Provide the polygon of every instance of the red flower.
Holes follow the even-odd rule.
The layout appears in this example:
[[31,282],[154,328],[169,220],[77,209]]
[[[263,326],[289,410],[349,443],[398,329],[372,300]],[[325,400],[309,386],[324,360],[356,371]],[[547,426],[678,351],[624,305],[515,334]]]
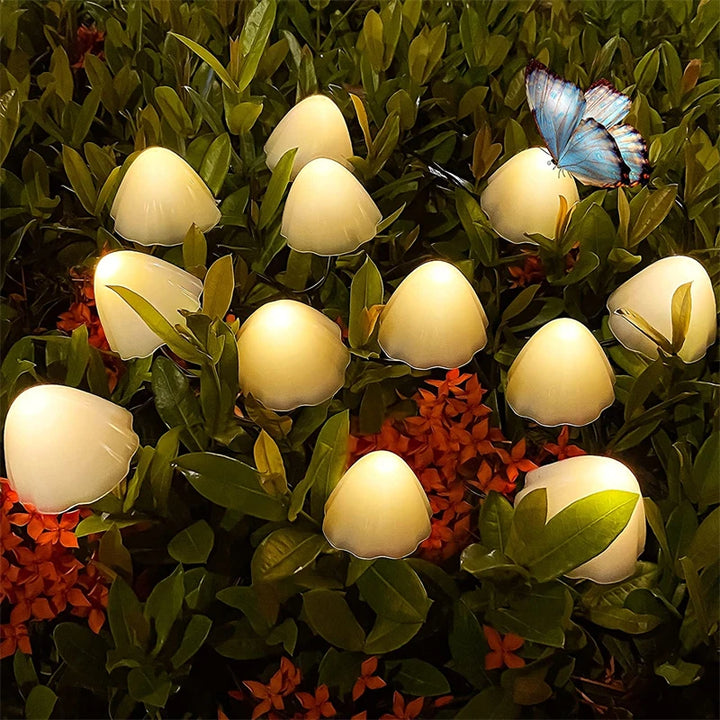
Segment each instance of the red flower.
[[381,716],[379,720],[412,720],[418,717],[422,710],[425,698],[421,697],[417,698],[406,705],[403,697],[400,693],[396,691],[393,696],[393,714],[386,713]]
[[377,669],[378,661],[377,657],[370,657],[361,664],[361,673],[354,685],[352,692],[353,702],[362,696],[366,689],[378,689],[383,687],[387,684],[378,676],[374,675]]
[[485,661],[485,670],[497,669],[505,666],[509,668],[518,668],[525,666],[525,660],[514,654],[513,651],[518,650],[524,643],[524,639],[516,634],[509,633],[502,637],[498,631],[488,625],[483,625],[483,629],[486,639],[491,650],[486,656]]
[[509,454],[504,450],[500,448],[497,451],[505,465],[505,470],[507,477],[510,482],[514,483],[518,476],[520,471],[527,472],[537,469],[537,465],[531,461],[525,458],[526,450],[526,442],[524,438],[516,444]]
[[78,542],[76,537],[72,530],[77,526],[79,519],[79,510],[62,514],[59,521],[56,516],[48,515],[42,515],[36,516],[38,520],[33,519],[28,528],[28,532],[39,545],[48,544],[60,544],[65,547],[72,548],[78,548]]
[[562,428],[559,435],[557,444],[551,443],[545,443],[543,447],[543,451],[555,457],[559,460],[586,454],[584,450],[577,446],[568,444],[569,440],[569,429],[567,425]]
[[335,708],[329,700],[329,691],[327,686],[323,684],[318,687],[314,695],[306,692],[301,692],[295,693],[295,696],[306,711],[303,717],[307,720],[318,720],[322,717],[328,718],[333,717],[337,714]]
[[283,697],[290,695],[301,682],[301,672],[288,658],[282,657],[280,669],[274,674],[267,685],[254,681],[243,681],[243,683],[256,699],[261,702],[255,707],[252,716],[252,720],[267,712],[273,708],[277,710],[285,709]]
[[84,67],[85,57],[89,54],[97,55],[102,60],[104,60],[104,46],[105,32],[99,31],[94,23],[90,26],[81,25],[77,28],[76,37],[71,54],[74,60],[71,66],[74,70]]
[[545,273],[542,262],[538,256],[532,255],[528,255],[525,259],[522,267],[516,266],[509,266],[508,270],[513,279],[510,285],[511,288],[515,288],[524,287],[537,281],[542,281],[545,277]]
[[28,634],[27,627],[23,624],[6,624],[0,626],[0,659],[3,659],[14,654],[17,649],[26,654],[32,654],[32,650]]

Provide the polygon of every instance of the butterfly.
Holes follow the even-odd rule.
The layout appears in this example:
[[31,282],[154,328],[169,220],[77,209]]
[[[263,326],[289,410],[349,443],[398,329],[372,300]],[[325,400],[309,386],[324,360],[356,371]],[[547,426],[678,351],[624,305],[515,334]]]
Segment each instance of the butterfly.
[[531,60],[525,71],[526,90],[528,102],[540,133],[557,167],[568,172],[585,184],[603,187],[631,186],[646,183],[650,175],[646,144],[639,132],[634,127],[622,123],[630,108],[630,98],[617,90],[612,84],[605,80],[595,81],[584,94],[576,85],[557,76],[538,60]]

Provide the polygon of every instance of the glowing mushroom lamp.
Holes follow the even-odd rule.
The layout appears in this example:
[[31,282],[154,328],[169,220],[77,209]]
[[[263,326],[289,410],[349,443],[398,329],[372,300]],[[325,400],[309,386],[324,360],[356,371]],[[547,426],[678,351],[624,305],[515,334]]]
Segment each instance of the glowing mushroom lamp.
[[430,519],[432,512],[426,495],[416,476],[402,458],[388,451],[374,451],[360,458],[345,473],[326,501],[323,532],[329,543],[338,549],[347,551],[361,559],[388,558],[401,558],[413,553],[419,544],[429,537],[431,530]]
[[668,339],[672,339],[672,301],[675,291],[683,284],[691,282],[691,313],[687,335],[678,356],[687,363],[695,362],[705,356],[707,349],[715,342],[717,329],[716,322],[717,308],[711,280],[703,266],[693,258],[682,256],[673,256],[660,259],[639,272],[624,283],[611,294],[607,302],[610,329],[619,342],[628,349],[652,358],[657,356],[657,345],[637,328],[625,317],[615,312],[621,308],[633,311]]
[[617,490],[630,492],[638,494],[638,501],[627,525],[613,542],[601,553],[568,573],[567,577],[588,579],[601,584],[619,582],[631,576],[635,570],[636,561],[644,549],[646,533],[644,508],[641,490],[633,473],[619,461],[606,457],[584,455],[565,459],[536,469],[527,474],[524,487],[515,498],[516,507],[529,492],[542,488],[546,488],[547,504],[547,521],[570,504],[592,494],[608,490]]
[[118,189],[111,210],[111,215],[115,221],[115,231],[125,239],[147,246],[154,245],[172,246],[181,244],[189,228],[194,224],[203,232],[210,230],[220,221],[221,215],[211,192],[203,180],[187,162],[171,150],[161,147],[149,147],[140,153],[127,171]]
[[319,404],[332,397],[344,384],[345,371],[350,361],[350,353],[342,342],[340,327],[320,312],[300,302],[292,300],[278,300],[263,305],[248,318],[238,332],[239,383],[244,394],[250,394],[266,407],[276,411],[288,411],[301,406]]
[[378,342],[389,358],[401,361],[417,369],[460,367],[470,361],[474,354],[486,345],[488,320],[481,303],[472,287],[461,271],[447,261],[430,261],[420,266],[408,275],[397,288],[380,316]]
[[55,514],[63,512],[77,505],[91,503],[108,493],[127,475],[132,457],[139,446],[139,438],[133,430],[131,413],[110,401],[74,388],[57,385],[40,385],[27,389],[16,398],[8,411],[4,431],[4,453],[9,482],[24,505],[32,504],[40,513]]
[[521,151],[505,163],[489,178],[487,187],[481,197],[481,206],[496,232],[505,239],[513,243],[534,243],[525,234],[539,233],[553,240],[560,203],[560,196],[564,196],[570,208],[579,200],[576,183],[571,175],[556,168],[548,151],[537,147]]
[[592,334],[584,325],[572,319],[560,318],[546,324],[532,336],[514,360],[507,374],[506,400],[515,413],[545,426],[571,425],[584,426],[596,420],[604,410],[614,402],[614,389],[615,375],[601,347]]
[[348,169],[334,160],[318,157],[304,166],[291,186],[285,205],[282,220],[281,233],[287,240],[288,246],[299,252],[309,252],[324,256],[330,256],[353,252],[361,245],[375,237],[382,215],[374,202],[362,185]]
[[274,169],[282,156],[290,149],[297,148],[291,175],[292,180],[302,168],[315,158],[330,158],[350,168],[348,159],[354,155],[348,128],[342,113],[334,101],[323,95],[316,94],[306,98],[289,110],[273,131],[265,144],[266,164],[270,170]]
[[109,286],[118,286],[129,289],[140,295],[173,325],[186,323],[179,310],[196,311],[201,307],[199,299],[203,289],[202,281],[174,265],[163,260],[143,253],[132,251],[117,251],[103,256],[96,267],[94,278],[94,291],[97,310],[110,347],[124,359],[147,357],[163,344],[163,340],[149,328],[143,320],[127,302]]

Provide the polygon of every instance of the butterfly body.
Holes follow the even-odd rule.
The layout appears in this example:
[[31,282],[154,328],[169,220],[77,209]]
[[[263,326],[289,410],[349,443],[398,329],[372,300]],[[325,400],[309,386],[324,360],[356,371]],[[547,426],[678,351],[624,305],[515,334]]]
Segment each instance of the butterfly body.
[[650,173],[645,142],[635,128],[622,123],[630,108],[630,99],[605,80],[596,82],[584,93],[575,85],[550,72],[542,63],[534,60],[527,66],[525,74],[528,102],[539,130],[557,167],[570,173],[583,183],[603,187],[614,187],[648,182]]

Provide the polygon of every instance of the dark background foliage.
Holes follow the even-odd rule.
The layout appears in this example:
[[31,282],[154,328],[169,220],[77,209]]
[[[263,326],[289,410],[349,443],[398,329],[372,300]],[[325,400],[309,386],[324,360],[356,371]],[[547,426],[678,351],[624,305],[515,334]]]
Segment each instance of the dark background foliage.
[[[211,717],[241,679],[268,679],[284,646],[306,673],[338,689],[363,646],[325,635],[307,619],[308,593],[346,590],[348,603],[365,629],[375,618],[354,584],[362,569],[325,550],[311,518],[289,525],[284,494],[243,514],[229,501],[218,504],[213,484],[228,473],[202,452],[251,465],[260,427],[279,446],[291,489],[305,476],[322,423],[349,408],[356,433],[376,432],[387,415],[413,412],[407,402],[425,374],[381,362],[367,336],[355,343],[346,386],[332,403],[279,418],[248,401],[243,421],[232,415],[236,380],[222,374],[223,363],[184,372],[167,355],[127,363],[110,393],[103,364],[108,359],[79,332],[69,335],[54,328],[101,251],[121,247],[108,212],[131,153],[157,143],[181,153],[220,198],[223,221],[206,235],[191,232],[182,247],[155,252],[203,277],[213,262],[230,254],[233,273],[220,264],[211,278],[216,312],[189,320],[196,341],[233,332],[222,320],[227,306],[241,320],[270,298],[297,297],[341,320],[358,336],[363,307],[378,303],[424,258],[449,258],[471,278],[490,319],[490,341],[468,368],[481,378],[495,422],[513,441],[525,436],[538,447],[556,435],[513,416],[503,401],[504,374],[526,339],[543,323],[565,314],[586,324],[604,344],[617,372],[617,403],[574,440],[590,453],[611,454],[632,467],[646,496],[650,524],[645,571],[617,597],[597,597],[581,586],[572,587],[573,620],[554,604],[543,622],[564,627],[564,649],[538,638],[529,651],[538,659],[525,672],[507,670],[500,681],[478,671],[487,649],[479,629],[486,612],[506,601],[502,576],[479,583],[453,559],[442,568],[424,568],[421,600],[434,599],[421,630],[400,644],[375,647],[390,660],[420,658],[441,670],[457,701],[438,715],[476,717],[491,710],[530,717],[588,716],[604,705],[613,717],[717,717],[718,509],[717,353],[689,366],[669,354],[648,363],[614,343],[605,318],[606,296],[633,272],[668,254],[689,254],[702,262],[718,287],[718,6],[698,0],[617,0],[480,2],[285,0],[281,2],[137,0],[93,2],[4,2],[0,7],[0,151],[2,415],[20,390],[39,379],[74,384],[131,408],[144,450],[128,485],[93,508],[110,518],[88,528],[114,533],[100,560],[120,574],[111,591],[109,627],[96,637],[77,623],[38,623],[33,640],[35,669],[58,698],[54,713],[65,718],[143,715]],[[627,120],[646,137],[653,172],[648,188],[611,191],[586,188],[559,242],[537,240],[545,278],[514,288],[509,267],[522,266],[528,256],[496,236],[477,203],[489,175],[513,154],[541,142],[525,100],[523,70],[533,56],[582,88],[604,76],[634,100]],[[389,222],[364,251],[332,262],[288,251],[278,229],[287,177],[266,170],[262,146],[279,120],[296,101],[316,91],[331,95],[345,114],[352,135],[356,170]],[[216,592],[249,586],[254,548],[274,530],[293,548],[310,546],[304,579],[266,578],[273,593],[215,596]],[[192,659],[179,665],[146,647],[151,626],[139,608],[155,587],[159,609],[150,614],[156,634],[158,613],[171,613],[168,645],[176,650],[191,618],[211,617],[214,630]],[[3,663],[3,716],[21,715],[31,677],[20,661]],[[193,545],[206,543],[209,551],[188,558],[177,535],[193,528]],[[205,389],[213,371],[227,381],[228,392],[209,399]],[[212,56],[205,62],[176,36],[193,39]],[[614,658],[621,685],[603,682],[609,658]],[[256,471],[243,464],[244,490],[258,482]],[[338,421],[323,430],[331,442],[343,435]],[[257,612],[258,604],[283,608],[274,618]],[[431,685],[405,689],[410,695],[435,694]],[[353,308],[351,281],[367,300]],[[525,610],[542,626],[543,606]],[[372,714],[389,708],[385,695]]]

